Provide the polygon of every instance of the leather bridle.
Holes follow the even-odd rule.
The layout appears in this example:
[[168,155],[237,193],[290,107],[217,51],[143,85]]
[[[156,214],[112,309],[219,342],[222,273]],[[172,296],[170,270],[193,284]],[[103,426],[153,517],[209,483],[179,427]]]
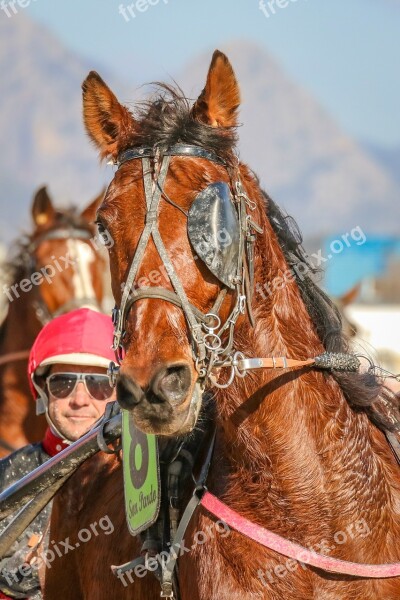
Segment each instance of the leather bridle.
[[[234,169],[214,153],[197,146],[177,144],[163,152],[146,147],[128,149],[120,154],[116,163],[119,168],[128,161],[141,160],[146,204],[145,224],[133,257],[123,289],[120,305],[113,309],[114,336],[113,347],[119,365],[123,358],[123,343],[126,332],[126,321],[133,304],[142,299],[160,299],[181,308],[188,326],[194,363],[202,386],[208,381],[215,387],[225,388],[231,385],[235,377],[245,377],[250,369],[274,368],[312,367],[345,371],[357,371],[361,363],[355,355],[326,353],[303,361],[290,359],[285,357],[249,358],[234,350],[234,334],[237,321],[247,311],[250,323],[254,324],[251,306],[254,278],[254,246],[256,233],[262,233],[262,229],[252,219],[248,211],[254,209],[256,205],[247,195],[242,185],[238,167]],[[182,283],[175,270],[158,229],[158,216],[161,199],[179,208],[167,195],[164,188],[170,162],[172,156],[206,159],[225,167],[228,172],[233,204],[235,208],[240,230],[238,259],[231,287],[236,291],[233,308],[223,325],[218,314],[227,293],[227,286],[222,287],[210,312],[204,313],[190,303]],[[173,287],[174,291],[159,287],[142,287],[135,289],[135,281],[151,236]],[[109,373],[111,383],[115,385],[119,367],[111,363]],[[219,373],[222,368],[230,368],[230,373],[225,384],[218,381]],[[154,162],[152,170],[150,159]]]
[[[128,149],[119,156],[117,163],[119,167],[128,161],[140,159],[142,163],[146,208],[145,226],[140,237],[124,286],[120,306],[113,309],[114,335],[113,345],[118,363],[122,361],[126,321],[130,310],[134,303],[142,299],[159,299],[169,302],[182,309],[189,329],[194,362],[200,378],[204,382],[209,378],[214,386],[225,387],[231,384],[219,384],[213,371],[231,363],[234,355],[233,344],[234,330],[239,316],[245,313],[246,305],[250,311],[247,292],[253,287],[249,274],[253,272],[251,254],[245,249],[254,243],[253,229],[261,231],[247,215],[247,206],[254,206],[243,190],[238,170],[232,171],[224,161],[212,152],[196,146],[178,144],[161,153],[150,148],[136,148]],[[226,167],[230,176],[232,197],[240,227],[239,256],[232,282],[235,292],[234,306],[223,325],[218,314],[227,293],[227,287],[223,286],[209,312],[204,313],[190,303],[182,283],[176,272],[159,232],[157,220],[160,202],[163,197],[171,204],[176,206],[163,190],[168,170],[171,156],[191,157],[205,159]],[[133,286],[151,236],[173,287],[174,291],[159,287],[145,287],[135,290]],[[153,159],[153,171],[149,159]],[[114,367],[112,375],[116,375]]]
[[[45,232],[30,243],[26,250],[28,257],[28,268],[32,274],[36,267],[34,257],[34,253],[43,242],[51,240],[66,240],[70,239],[81,240],[89,240],[93,237],[91,232],[84,228],[78,228],[61,226],[55,229]],[[100,306],[97,298],[93,297],[72,298],[59,307],[56,311],[50,311],[46,303],[39,292],[38,297],[34,302],[35,314],[39,321],[43,326],[56,317],[66,313],[74,309],[90,305],[100,310]],[[83,280],[83,274],[78,260],[77,263],[77,274]]]

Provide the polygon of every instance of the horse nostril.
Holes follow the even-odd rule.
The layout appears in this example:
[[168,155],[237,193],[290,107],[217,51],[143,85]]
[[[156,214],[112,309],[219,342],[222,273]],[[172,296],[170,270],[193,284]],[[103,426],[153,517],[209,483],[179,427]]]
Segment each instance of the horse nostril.
[[131,409],[141,402],[144,397],[144,394],[141,388],[136,384],[134,380],[127,376],[122,374],[118,377],[117,388],[117,399],[120,406],[124,409]]
[[176,364],[168,367],[164,367],[158,372],[154,378],[151,386],[151,390],[155,396],[162,400],[169,402],[171,404],[177,404],[183,401],[187,395],[191,385],[191,372],[189,366],[185,364]]

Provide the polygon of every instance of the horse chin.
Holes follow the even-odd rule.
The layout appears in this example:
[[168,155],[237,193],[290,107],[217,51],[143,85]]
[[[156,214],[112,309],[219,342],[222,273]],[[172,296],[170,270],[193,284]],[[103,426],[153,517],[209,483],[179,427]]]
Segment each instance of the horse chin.
[[189,401],[189,405],[185,402],[181,413],[176,415],[174,409],[171,410],[171,414],[166,418],[161,418],[155,415],[141,414],[139,407],[132,410],[134,417],[136,427],[146,434],[150,434],[171,437],[175,437],[187,434],[191,432],[196,424],[201,407],[202,401],[203,389],[200,383],[196,382],[193,388],[192,394]]

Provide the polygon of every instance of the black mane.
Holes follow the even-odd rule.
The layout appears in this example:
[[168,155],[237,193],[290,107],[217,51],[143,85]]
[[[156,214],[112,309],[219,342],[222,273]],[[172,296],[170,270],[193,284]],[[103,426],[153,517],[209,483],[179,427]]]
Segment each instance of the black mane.
[[185,143],[200,146],[216,154],[229,163],[232,157],[232,151],[237,140],[236,127],[222,128],[209,126],[193,118],[191,101],[185,97],[180,88],[160,83],[154,83],[157,87],[157,94],[148,100],[141,103],[137,109],[135,131],[131,147],[150,146],[156,148],[165,149],[177,143]]
[[[327,352],[340,353],[351,353],[349,342],[342,329],[342,320],[338,309],[330,299],[319,287],[315,282],[315,277],[320,271],[311,264],[302,245],[302,238],[297,224],[293,218],[287,215],[263,192],[268,204],[268,216],[288,264],[292,269],[304,303],[319,336]],[[332,375],[339,384],[350,406],[355,410],[365,410],[372,422],[382,429],[395,430],[399,428],[399,422],[395,426],[389,417],[390,413],[400,422],[399,402],[391,391],[384,387],[373,371],[362,373],[348,373],[332,372]],[[307,266],[307,272],[300,277],[298,273],[304,273],[304,269],[295,269],[300,264]]]

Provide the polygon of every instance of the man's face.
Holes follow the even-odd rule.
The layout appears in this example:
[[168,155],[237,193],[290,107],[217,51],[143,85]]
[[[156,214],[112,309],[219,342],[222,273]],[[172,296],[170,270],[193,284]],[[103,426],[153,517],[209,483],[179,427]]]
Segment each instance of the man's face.
[[[107,403],[116,399],[116,394],[114,390],[111,397],[106,400],[95,400],[87,391],[83,381],[79,381],[71,394],[65,398],[56,398],[48,390],[49,406],[49,415],[52,421],[59,431],[68,439],[74,441],[86,433],[97,420],[104,414],[105,408]],[[106,374],[106,369],[99,367],[95,367],[76,365],[77,366],[58,364],[51,367],[49,375],[56,373],[93,373]]]

